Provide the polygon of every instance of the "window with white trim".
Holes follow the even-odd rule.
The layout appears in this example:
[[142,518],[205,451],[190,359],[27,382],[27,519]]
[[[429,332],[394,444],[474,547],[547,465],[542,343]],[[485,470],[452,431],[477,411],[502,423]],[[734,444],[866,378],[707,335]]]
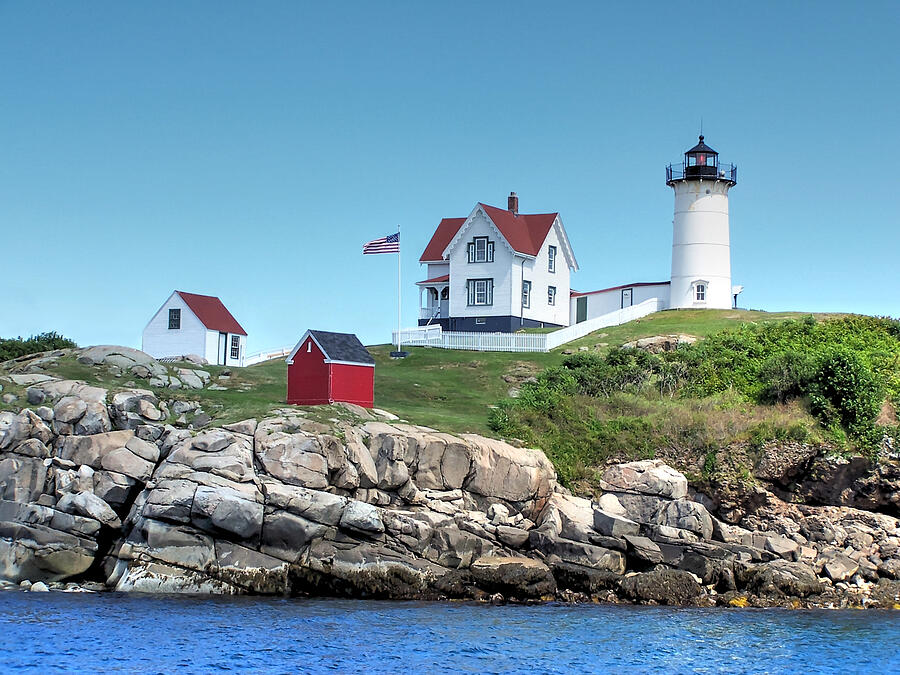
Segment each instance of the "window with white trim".
[[493,279],[469,279],[467,282],[467,303],[469,306],[492,305],[493,297]]
[[702,283],[698,283],[695,287],[695,300],[699,302],[704,302],[706,299],[706,284]]
[[553,286],[548,286],[548,304],[552,306],[555,305],[556,295],[557,289]]
[[548,246],[548,271],[555,274],[556,266],[557,246]]
[[530,307],[531,285],[530,281],[524,280],[522,287],[522,306],[526,308]]
[[180,308],[175,308],[173,309],[169,309],[168,322],[168,329],[172,330],[176,330],[180,329],[181,319],[181,312]]
[[240,336],[236,335],[232,335],[231,342],[231,347],[230,354],[232,359],[240,359]]
[[486,318],[482,317],[478,317],[476,318],[475,319],[475,324],[478,325],[486,325]]
[[485,237],[476,237],[467,245],[468,257],[468,263],[489,262],[494,262],[494,242]]

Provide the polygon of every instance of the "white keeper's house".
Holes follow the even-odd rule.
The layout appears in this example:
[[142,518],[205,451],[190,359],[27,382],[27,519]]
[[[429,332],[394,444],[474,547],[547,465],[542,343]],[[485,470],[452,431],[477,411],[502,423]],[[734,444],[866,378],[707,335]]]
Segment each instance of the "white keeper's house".
[[558,213],[536,214],[519,214],[517,194],[511,192],[506,210],[478,203],[465,218],[443,218],[420,258],[420,263],[427,266],[427,279],[416,283],[420,290],[420,326],[436,324],[449,331],[513,332],[523,327],[569,326],[570,272],[578,269],[575,256]]
[[439,324],[443,330],[464,331],[514,332],[522,327],[553,326],[565,327],[604,316],[649,301],[657,309],[732,309],[744,287],[731,285],[731,271],[728,192],[737,182],[737,167],[719,162],[718,153],[706,144],[701,134],[699,143],[684,153],[684,161],[666,166],[666,184],[673,188],[675,195],[670,280],[619,284],[596,291],[580,292],[570,290],[570,273],[579,269],[558,213],[525,215],[518,212],[518,196],[511,192],[506,210],[479,203],[467,218],[445,218],[439,224],[419,261],[427,266],[427,279],[417,283],[420,290],[420,326]]
[[175,357],[194,354],[204,357],[210,364],[233,366],[242,366],[246,348],[247,333],[224,305],[218,297],[174,291],[146,325],[142,337],[142,350],[155,358]]

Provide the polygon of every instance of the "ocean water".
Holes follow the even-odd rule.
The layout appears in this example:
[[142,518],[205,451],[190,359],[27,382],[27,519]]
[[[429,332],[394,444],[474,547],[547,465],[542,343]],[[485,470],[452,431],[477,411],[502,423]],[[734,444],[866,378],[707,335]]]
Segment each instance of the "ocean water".
[[589,605],[487,606],[468,603],[431,603],[352,600],[193,597],[4,592],[0,594],[0,672],[72,672],[207,673],[220,671],[281,673],[312,672],[429,673],[459,672],[490,673],[630,672],[681,673],[881,673],[900,672],[900,611],[817,611],[698,609]]

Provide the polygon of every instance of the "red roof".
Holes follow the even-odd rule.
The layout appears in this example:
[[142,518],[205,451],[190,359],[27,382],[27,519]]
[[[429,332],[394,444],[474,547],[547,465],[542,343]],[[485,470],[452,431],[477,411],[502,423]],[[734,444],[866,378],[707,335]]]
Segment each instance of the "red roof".
[[480,203],[480,205],[495,224],[509,244],[516,252],[531,256],[537,255],[559,213],[537,214],[514,214],[508,210],[490,206]]
[[456,234],[467,218],[443,218],[420,258],[420,262],[428,262],[443,261],[442,255],[444,250]]
[[[521,214],[515,215],[511,211],[478,203],[492,221],[512,248],[519,253],[531,256],[537,255],[559,213],[537,214]],[[467,218],[443,218],[421,257],[419,262],[430,262],[441,261],[443,252],[465,222]]]
[[449,283],[450,274],[444,275],[422,281],[415,283],[419,284],[440,283]]
[[176,291],[179,295],[207,329],[247,336],[247,334],[241,326],[223,304],[218,297],[202,295]]
[[641,282],[630,284],[626,284],[588,292],[584,292],[570,291],[570,297],[578,297],[618,290],[630,288],[663,285],[669,285],[671,281],[662,281],[660,282]]

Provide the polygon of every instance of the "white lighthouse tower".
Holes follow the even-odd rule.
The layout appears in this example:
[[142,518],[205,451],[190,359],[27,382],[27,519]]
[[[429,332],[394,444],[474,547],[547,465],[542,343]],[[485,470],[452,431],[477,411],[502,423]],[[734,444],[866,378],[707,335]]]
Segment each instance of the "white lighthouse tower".
[[719,163],[717,152],[705,144],[704,136],[700,135],[698,144],[685,153],[683,165],[668,165],[667,170],[667,185],[673,187],[675,193],[671,277],[669,308],[695,308],[731,309],[738,289],[732,289],[731,278],[728,191],[737,183],[737,166]]

